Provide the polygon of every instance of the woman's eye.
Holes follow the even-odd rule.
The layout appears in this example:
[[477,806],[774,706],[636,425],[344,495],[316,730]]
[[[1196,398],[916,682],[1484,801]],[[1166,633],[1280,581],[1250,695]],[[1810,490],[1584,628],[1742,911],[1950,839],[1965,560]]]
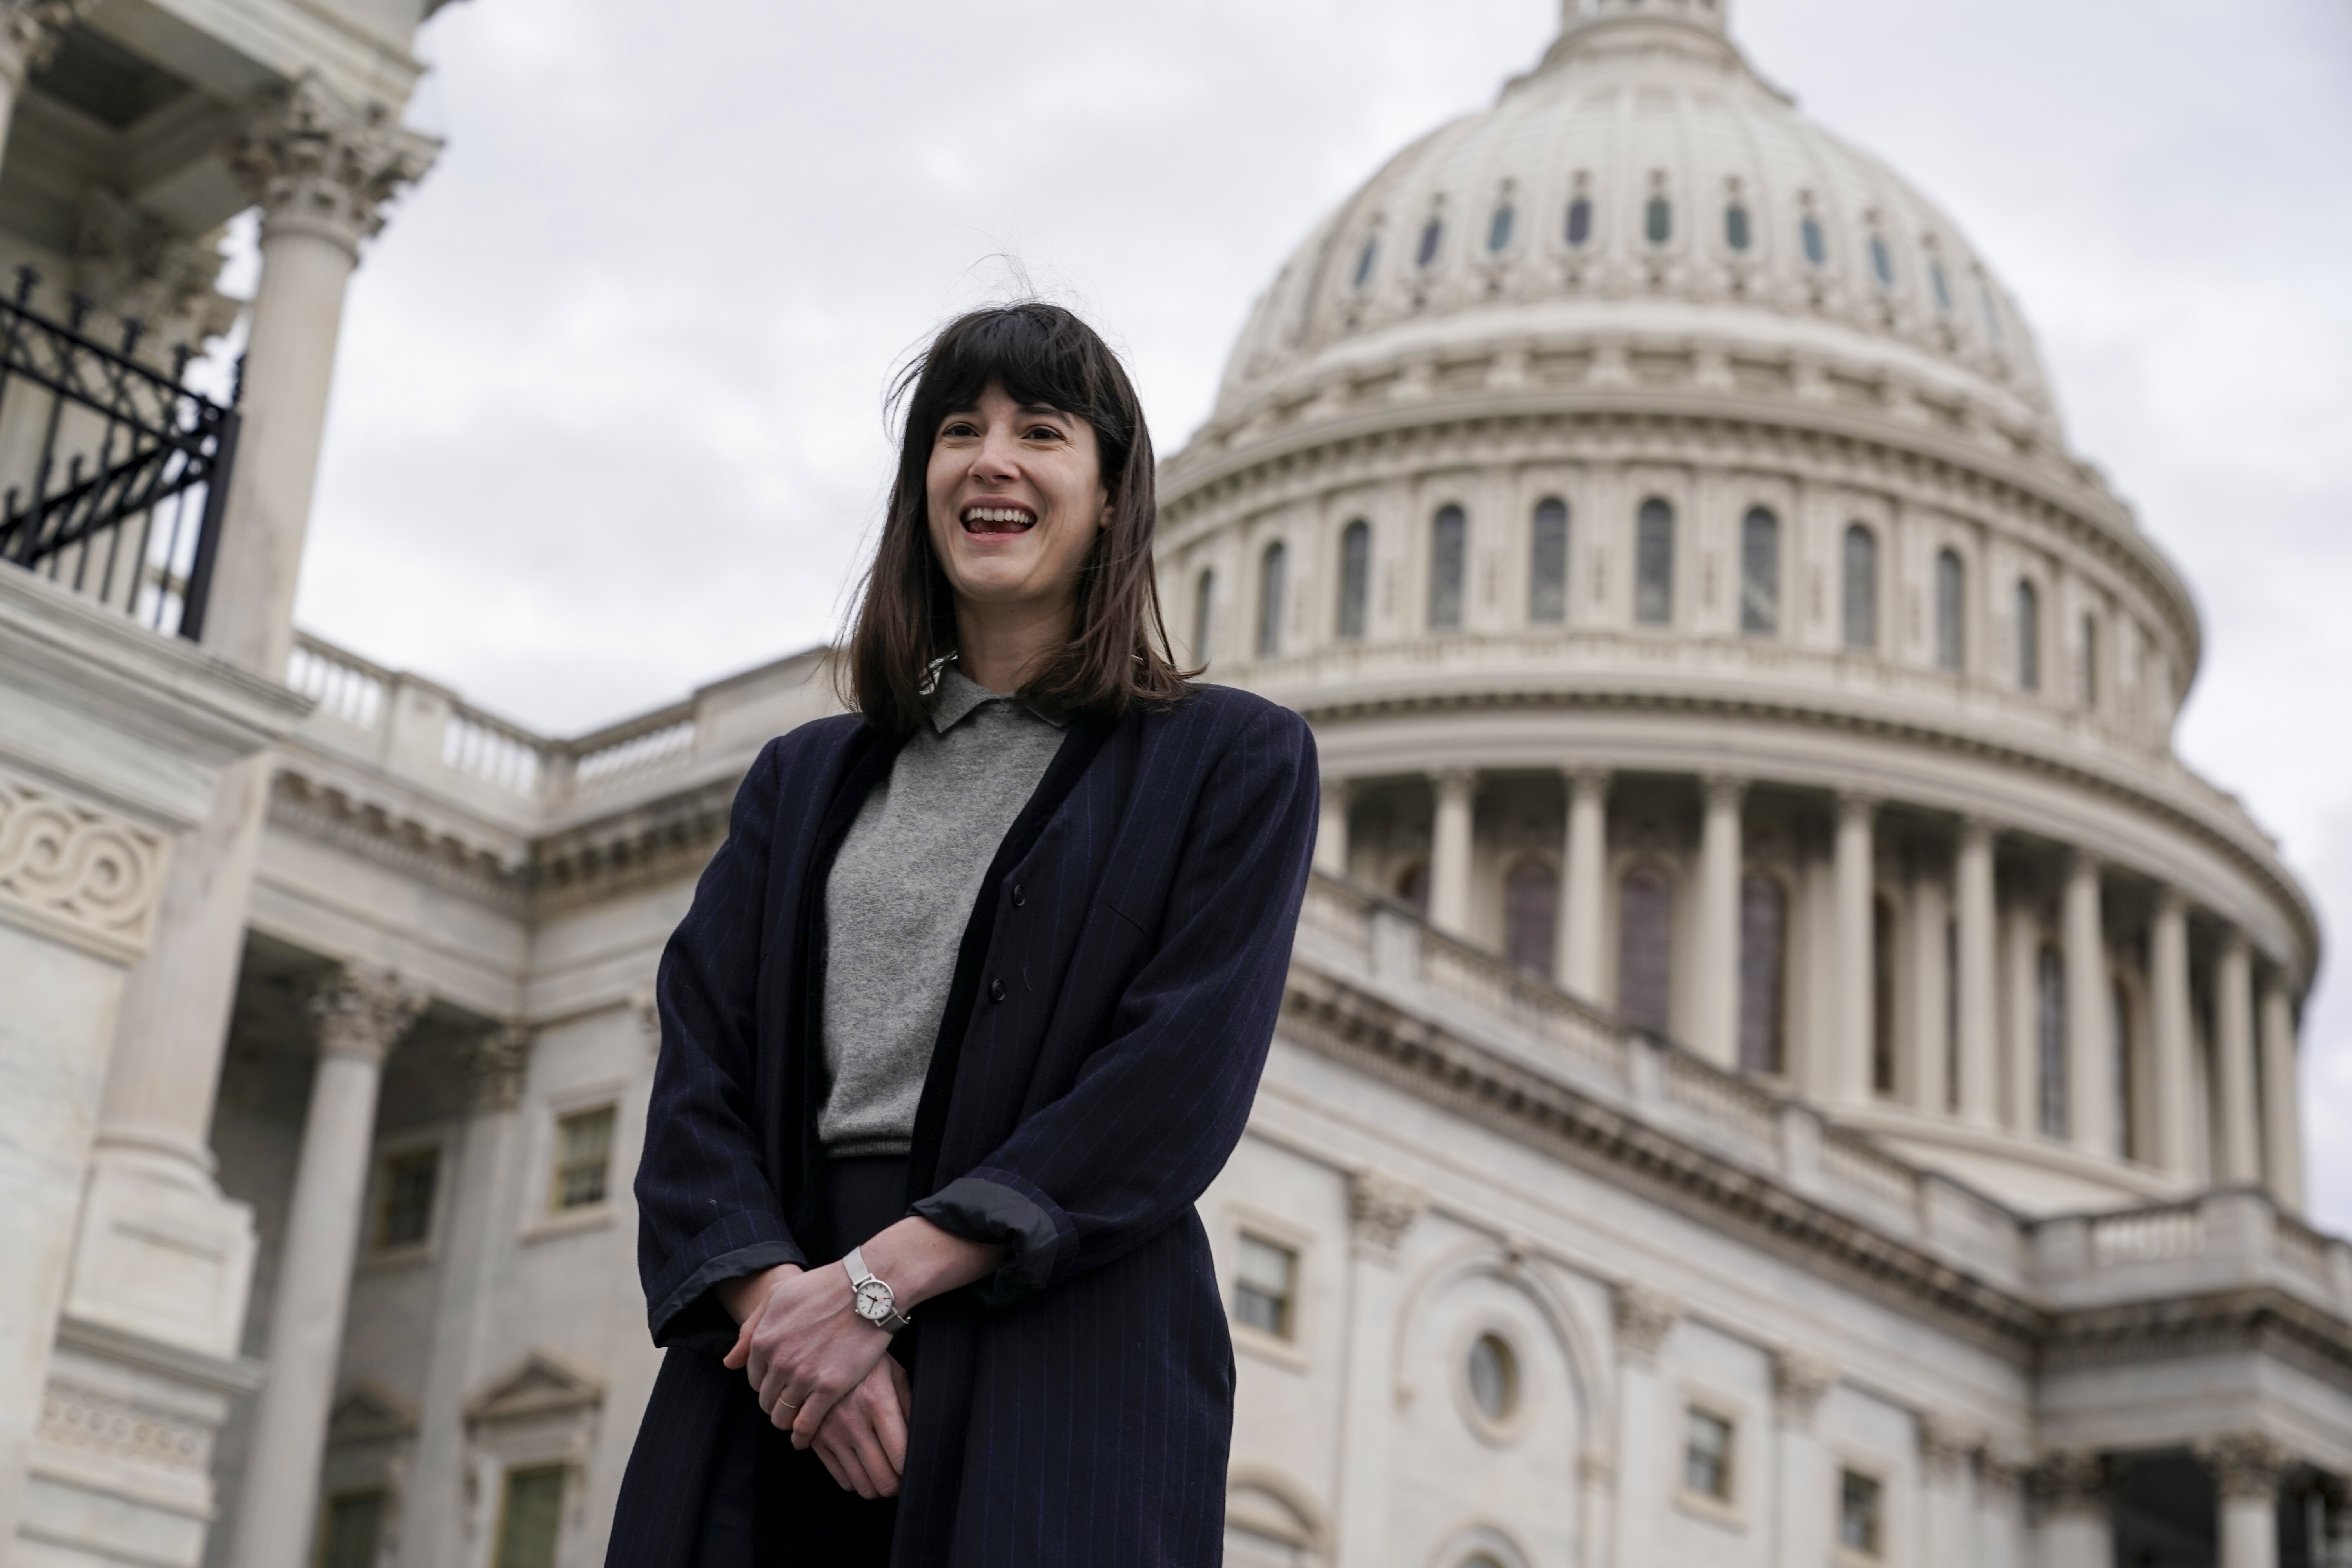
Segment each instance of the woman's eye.
[[1045,426],[1039,426],[1032,428],[1027,435],[1027,439],[1038,441],[1048,441],[1060,440],[1062,433],[1055,427]]
[[966,437],[974,436],[978,433],[972,425],[964,421],[954,421],[944,426],[940,433],[942,438],[950,437]]

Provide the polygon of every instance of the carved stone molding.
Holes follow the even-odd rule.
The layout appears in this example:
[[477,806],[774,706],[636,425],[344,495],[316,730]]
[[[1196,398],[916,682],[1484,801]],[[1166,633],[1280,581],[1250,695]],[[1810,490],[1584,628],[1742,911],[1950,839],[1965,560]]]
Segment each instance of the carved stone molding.
[[1970,1459],[1983,1447],[1983,1435],[1948,1416],[1927,1412],[1916,1418],[1916,1436],[1924,1471],[1930,1481],[1947,1486],[1959,1479]]
[[2114,1468],[2103,1454],[2086,1450],[2064,1450],[2045,1455],[2027,1472],[2029,1489],[2042,1515],[2046,1518],[2071,1513],[2102,1513],[2111,1505],[2115,1479]]
[[0,772],[0,904],[34,922],[92,942],[117,955],[131,957],[145,952],[161,892],[167,842],[160,834]]
[[215,291],[223,261],[215,235],[194,237],[132,205],[104,185],[87,185],[74,213],[73,252],[81,291],[103,310],[167,331],[176,328],[199,338],[225,333],[234,323],[236,304]]
[[439,142],[403,128],[394,109],[380,102],[352,103],[310,73],[266,98],[229,150],[230,165],[264,213],[265,229],[299,228],[337,241],[356,253],[358,243],[380,232],[386,218],[385,204],[403,188],[424,177],[438,152]]
[[474,1081],[474,1099],[477,1109],[488,1114],[505,1114],[515,1110],[520,1100],[537,1030],[520,1022],[509,1022],[487,1031],[465,1047],[464,1062]]
[[209,1469],[213,1439],[212,1428],[198,1421],[156,1410],[121,1398],[67,1384],[53,1384],[44,1392],[39,1428],[40,1439],[57,1446],[113,1460],[201,1474]]
[[1683,1303],[1664,1291],[1636,1281],[1617,1286],[1612,1303],[1619,1357],[1643,1366],[1654,1363],[1664,1339],[1684,1314]]
[[390,971],[362,964],[346,965],[320,984],[311,998],[310,1010],[316,1027],[319,1050],[321,1057],[340,1057],[378,1065],[430,1000],[429,994]]
[[1839,1378],[1837,1368],[1828,1361],[1801,1351],[1785,1348],[1773,1353],[1772,1373],[1776,1414],[1781,1424],[1798,1431],[1809,1430],[1822,1401]]
[[2268,1501],[2275,1498],[2280,1485],[2296,1463],[2294,1454],[2275,1439],[2256,1431],[2223,1434],[2196,1445],[2196,1453],[2214,1477],[2218,1491],[2223,1499]]
[[0,74],[12,90],[21,87],[26,75],[45,66],[54,57],[66,28],[92,9],[97,0],[0,0]]
[[1403,1235],[1426,1206],[1426,1196],[1412,1184],[1376,1170],[1362,1170],[1350,1176],[1349,1202],[1352,1234],[1359,1255],[1391,1260]]

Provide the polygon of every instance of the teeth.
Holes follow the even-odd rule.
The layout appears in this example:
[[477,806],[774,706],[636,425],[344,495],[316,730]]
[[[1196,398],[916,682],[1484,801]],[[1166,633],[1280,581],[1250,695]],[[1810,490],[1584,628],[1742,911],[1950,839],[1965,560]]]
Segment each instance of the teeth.
[[966,521],[973,521],[1014,524],[1026,524],[1034,521],[1033,516],[1024,510],[999,508],[971,508],[964,514]]

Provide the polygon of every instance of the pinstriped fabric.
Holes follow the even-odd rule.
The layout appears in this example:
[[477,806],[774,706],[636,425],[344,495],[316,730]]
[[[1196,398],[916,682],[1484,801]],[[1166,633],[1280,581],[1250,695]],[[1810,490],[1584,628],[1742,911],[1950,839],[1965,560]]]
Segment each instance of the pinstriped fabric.
[[[1006,1245],[1010,1260],[995,1278],[921,1310],[913,1440],[891,1563],[960,1568],[1213,1564],[1220,1560],[1234,1369],[1205,1235],[1192,1206],[1239,1142],[1271,1037],[1312,847],[1318,792],[1312,740],[1298,717],[1246,694],[1209,687],[1166,713],[1133,714],[1108,734],[1027,847],[981,890],[987,938],[964,1027],[942,1045],[935,1176],[916,1209],[958,1233]],[[638,1185],[648,1220],[641,1258],[657,1339],[711,1366],[709,1285],[778,1246],[793,1250],[797,1173],[782,1169],[754,1082],[792,1044],[776,956],[796,942],[789,921],[814,826],[854,766],[852,733],[812,725],[772,745],[746,782],[731,834],[664,962],[664,1055]],[[718,1467],[711,1443],[676,1426],[691,1409],[708,1421],[726,1395],[700,1374],[666,1368],[624,1489],[612,1563],[695,1563],[698,1506],[662,1506],[654,1490],[703,1496]],[[647,1455],[702,1451],[692,1469]]]

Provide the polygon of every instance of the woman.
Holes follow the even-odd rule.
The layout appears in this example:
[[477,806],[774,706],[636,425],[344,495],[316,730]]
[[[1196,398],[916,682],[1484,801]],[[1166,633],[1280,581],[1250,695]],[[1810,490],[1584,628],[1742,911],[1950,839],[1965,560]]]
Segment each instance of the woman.
[[907,416],[897,480],[843,667],[850,715],[813,722],[767,745],[740,789],[728,836],[664,955],[657,989],[663,1037],[639,1177],[640,1267],[655,1342],[668,1348],[623,1487],[608,1560],[614,1565],[1192,1565],[1219,1562],[1234,1371],[1205,1234],[1192,1205],[1239,1141],[1274,1026],[1312,847],[1318,788],[1312,739],[1297,715],[1237,690],[1189,685],[1169,655],[1153,580],[1153,451],[1132,385],[1102,339],[1066,310],[1034,303],[976,312],[949,325],[896,390]]

